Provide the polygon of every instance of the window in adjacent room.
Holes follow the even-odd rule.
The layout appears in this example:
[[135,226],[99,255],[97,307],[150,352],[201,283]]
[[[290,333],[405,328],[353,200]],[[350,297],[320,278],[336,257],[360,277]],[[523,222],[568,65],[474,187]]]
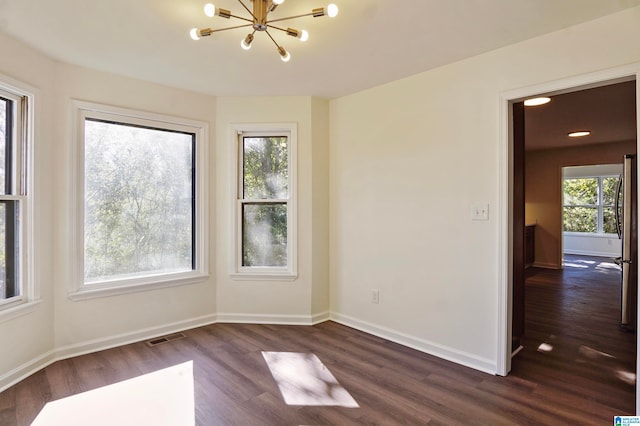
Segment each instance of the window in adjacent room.
[[14,306],[33,299],[33,290],[30,286],[30,276],[27,259],[29,246],[29,233],[31,221],[30,210],[30,191],[28,187],[29,159],[27,147],[30,141],[31,127],[28,110],[31,97],[0,85],[0,309]]
[[598,176],[567,178],[563,179],[563,195],[564,199],[563,214],[564,232],[616,234],[614,204],[616,187],[618,180],[618,175],[613,176]]
[[91,104],[80,104],[78,125],[82,185],[80,209],[82,213],[82,283],[80,293],[102,289],[147,287],[192,282],[206,274],[204,243],[206,232],[204,205],[206,205],[204,170],[204,124],[186,120],[133,111],[103,107]]
[[235,224],[236,234],[234,251],[236,255],[234,269],[236,277],[295,278],[296,269],[295,188],[295,126],[274,126],[260,125],[263,127],[247,126],[233,129],[235,134],[237,158],[237,184],[235,208]]

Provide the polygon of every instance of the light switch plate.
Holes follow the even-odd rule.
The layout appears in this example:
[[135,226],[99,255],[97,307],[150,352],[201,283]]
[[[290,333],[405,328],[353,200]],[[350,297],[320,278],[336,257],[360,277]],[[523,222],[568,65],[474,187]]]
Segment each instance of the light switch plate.
[[489,220],[489,203],[476,203],[472,205],[471,212],[471,216],[472,220],[480,221],[484,221]]

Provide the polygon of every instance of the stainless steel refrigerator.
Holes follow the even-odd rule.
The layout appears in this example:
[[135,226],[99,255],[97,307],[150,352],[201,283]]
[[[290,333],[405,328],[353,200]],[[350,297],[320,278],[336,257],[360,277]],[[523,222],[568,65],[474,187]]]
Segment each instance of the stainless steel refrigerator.
[[622,255],[615,260],[622,268],[621,280],[621,325],[631,331],[635,331],[637,326],[638,273],[637,256],[637,162],[635,155],[624,155],[623,172],[618,181],[614,206],[617,232],[619,237],[622,241]]

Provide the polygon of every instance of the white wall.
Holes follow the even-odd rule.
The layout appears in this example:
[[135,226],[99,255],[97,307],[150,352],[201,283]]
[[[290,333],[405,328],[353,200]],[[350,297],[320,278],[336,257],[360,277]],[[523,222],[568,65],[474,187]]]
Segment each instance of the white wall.
[[[27,49],[21,44],[7,38],[0,33],[0,53],[3,59],[0,63],[0,74],[18,82],[23,90],[35,90],[35,124],[34,129],[35,139],[33,149],[35,171],[33,200],[35,245],[33,262],[35,279],[38,284],[41,301],[31,313],[7,320],[0,315],[0,336],[3,342],[0,346],[0,390],[4,380],[11,382],[25,372],[37,367],[38,359],[47,357],[53,346],[53,278],[54,263],[51,256],[54,246],[51,217],[54,207],[54,195],[55,185],[51,178],[56,174],[55,164],[50,161],[55,151],[55,140],[52,136],[50,130],[54,123],[53,90],[53,77],[55,73],[55,63],[37,53]],[[22,370],[17,367],[23,366]]]
[[620,239],[615,235],[582,234],[564,232],[563,235],[563,252],[568,254],[587,255],[606,257],[616,257],[621,256],[622,250],[622,244]]
[[[219,97],[217,101],[217,154],[216,171],[218,183],[217,190],[217,239],[218,255],[217,260],[218,316],[221,321],[285,322],[300,324],[308,324],[328,318],[328,274],[322,271],[328,271],[328,231],[321,226],[326,222],[328,207],[327,151],[328,147],[327,132],[328,102],[308,97]],[[236,142],[229,137],[231,123],[292,123],[297,123],[298,199],[298,277],[295,281],[251,280],[231,279],[231,240],[233,233],[232,213],[235,196],[231,164],[235,161],[234,149]]]
[[[640,7],[511,46],[336,100],[331,103],[330,191],[331,253],[331,299],[332,317],[343,322],[487,371],[497,372],[498,306],[499,275],[498,242],[499,232],[495,209],[499,194],[500,93],[594,71],[640,61]],[[474,203],[490,204],[490,220],[485,222],[471,221],[470,208]],[[380,289],[380,304],[370,303],[370,289]]]

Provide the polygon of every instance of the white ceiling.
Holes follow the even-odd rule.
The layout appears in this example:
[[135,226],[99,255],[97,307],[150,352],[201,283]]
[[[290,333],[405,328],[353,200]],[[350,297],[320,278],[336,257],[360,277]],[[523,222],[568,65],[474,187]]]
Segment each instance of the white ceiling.
[[[213,95],[310,95],[332,98],[349,94],[520,41],[639,5],[640,0],[331,0],[341,8],[337,18],[306,18],[285,22],[287,26],[308,30],[311,38],[304,44],[277,31],[272,34],[293,56],[289,63],[281,62],[274,46],[265,34],[257,34],[251,51],[243,51],[238,44],[248,30],[239,29],[222,32],[194,43],[187,34],[192,27],[218,28],[239,23],[218,17],[208,18],[201,11],[206,0],[0,0],[0,30],[44,52],[55,59],[96,69]],[[273,18],[305,13],[316,7],[325,6],[328,0],[288,0],[274,12]],[[237,15],[247,16],[238,0],[217,0],[215,4]]]

